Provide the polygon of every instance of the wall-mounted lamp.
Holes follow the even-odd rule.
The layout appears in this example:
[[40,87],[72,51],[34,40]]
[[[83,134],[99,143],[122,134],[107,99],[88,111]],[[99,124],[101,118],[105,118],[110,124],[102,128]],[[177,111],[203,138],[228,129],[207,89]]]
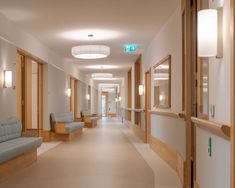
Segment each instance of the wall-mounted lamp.
[[67,88],[67,96],[70,97],[71,97],[71,88]]
[[222,58],[222,50],[223,52],[222,45],[222,32],[223,28],[222,23],[223,10],[222,7],[220,7],[216,9],[208,9],[200,10],[198,13],[198,56],[201,57],[213,57]]
[[12,82],[12,71],[6,71],[5,69],[4,74],[4,79],[3,86],[4,88],[8,88],[13,87]]
[[143,85],[139,85],[138,92],[141,97],[144,93],[144,86]]
[[86,98],[88,99],[86,100],[90,100],[90,94],[87,94]]
[[115,100],[116,104],[118,102],[118,98],[116,96]]
[[121,96],[119,96],[118,101],[121,101],[122,100]]

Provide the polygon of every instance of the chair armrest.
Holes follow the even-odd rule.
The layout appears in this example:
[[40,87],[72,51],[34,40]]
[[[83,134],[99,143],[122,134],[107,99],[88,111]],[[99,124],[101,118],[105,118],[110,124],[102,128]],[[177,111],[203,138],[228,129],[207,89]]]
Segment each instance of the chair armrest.
[[65,126],[65,123],[58,123],[58,122],[54,124],[54,131],[57,133],[63,133],[61,134],[67,133]]

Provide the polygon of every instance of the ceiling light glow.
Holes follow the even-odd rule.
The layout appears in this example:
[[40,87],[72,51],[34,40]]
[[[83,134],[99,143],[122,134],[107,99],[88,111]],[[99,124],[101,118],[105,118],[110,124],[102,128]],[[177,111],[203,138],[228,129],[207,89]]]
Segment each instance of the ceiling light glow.
[[110,30],[96,29],[86,29],[82,30],[75,30],[62,33],[61,36],[66,39],[77,41],[89,41],[90,39],[89,35],[93,34],[92,41],[97,41],[108,40],[116,38],[120,36],[120,34],[118,32]]
[[108,46],[100,45],[79,45],[81,46],[77,46],[73,47],[71,52],[72,54],[75,58],[84,59],[96,59],[105,58],[109,56],[110,54],[110,48]]
[[115,65],[88,65],[90,66],[86,66],[86,68],[91,69],[115,69],[119,67]]

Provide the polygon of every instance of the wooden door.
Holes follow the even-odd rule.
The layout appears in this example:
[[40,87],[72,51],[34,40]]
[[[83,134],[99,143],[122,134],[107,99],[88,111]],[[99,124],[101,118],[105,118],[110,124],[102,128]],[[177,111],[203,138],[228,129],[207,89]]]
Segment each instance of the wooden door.
[[149,143],[151,139],[151,118],[150,114],[151,106],[151,70],[148,70],[145,74],[145,139],[146,143]]

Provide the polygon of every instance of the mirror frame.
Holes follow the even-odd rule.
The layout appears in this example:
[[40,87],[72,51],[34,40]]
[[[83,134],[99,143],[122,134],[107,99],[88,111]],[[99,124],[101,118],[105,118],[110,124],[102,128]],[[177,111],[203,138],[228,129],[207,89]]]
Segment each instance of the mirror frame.
[[[169,93],[167,97],[168,97],[169,104],[167,105],[157,105],[156,103],[156,99],[155,101],[156,97],[155,88],[154,89],[153,87],[154,95],[154,103],[153,107],[156,108],[171,108],[171,57],[172,59],[171,55],[168,55],[153,66],[153,76],[155,73],[155,71],[158,66],[164,63],[169,62],[169,85],[168,87]],[[154,82],[154,81],[153,79],[153,84]],[[154,76],[152,77],[154,78]],[[154,85],[152,86],[154,87]]]

